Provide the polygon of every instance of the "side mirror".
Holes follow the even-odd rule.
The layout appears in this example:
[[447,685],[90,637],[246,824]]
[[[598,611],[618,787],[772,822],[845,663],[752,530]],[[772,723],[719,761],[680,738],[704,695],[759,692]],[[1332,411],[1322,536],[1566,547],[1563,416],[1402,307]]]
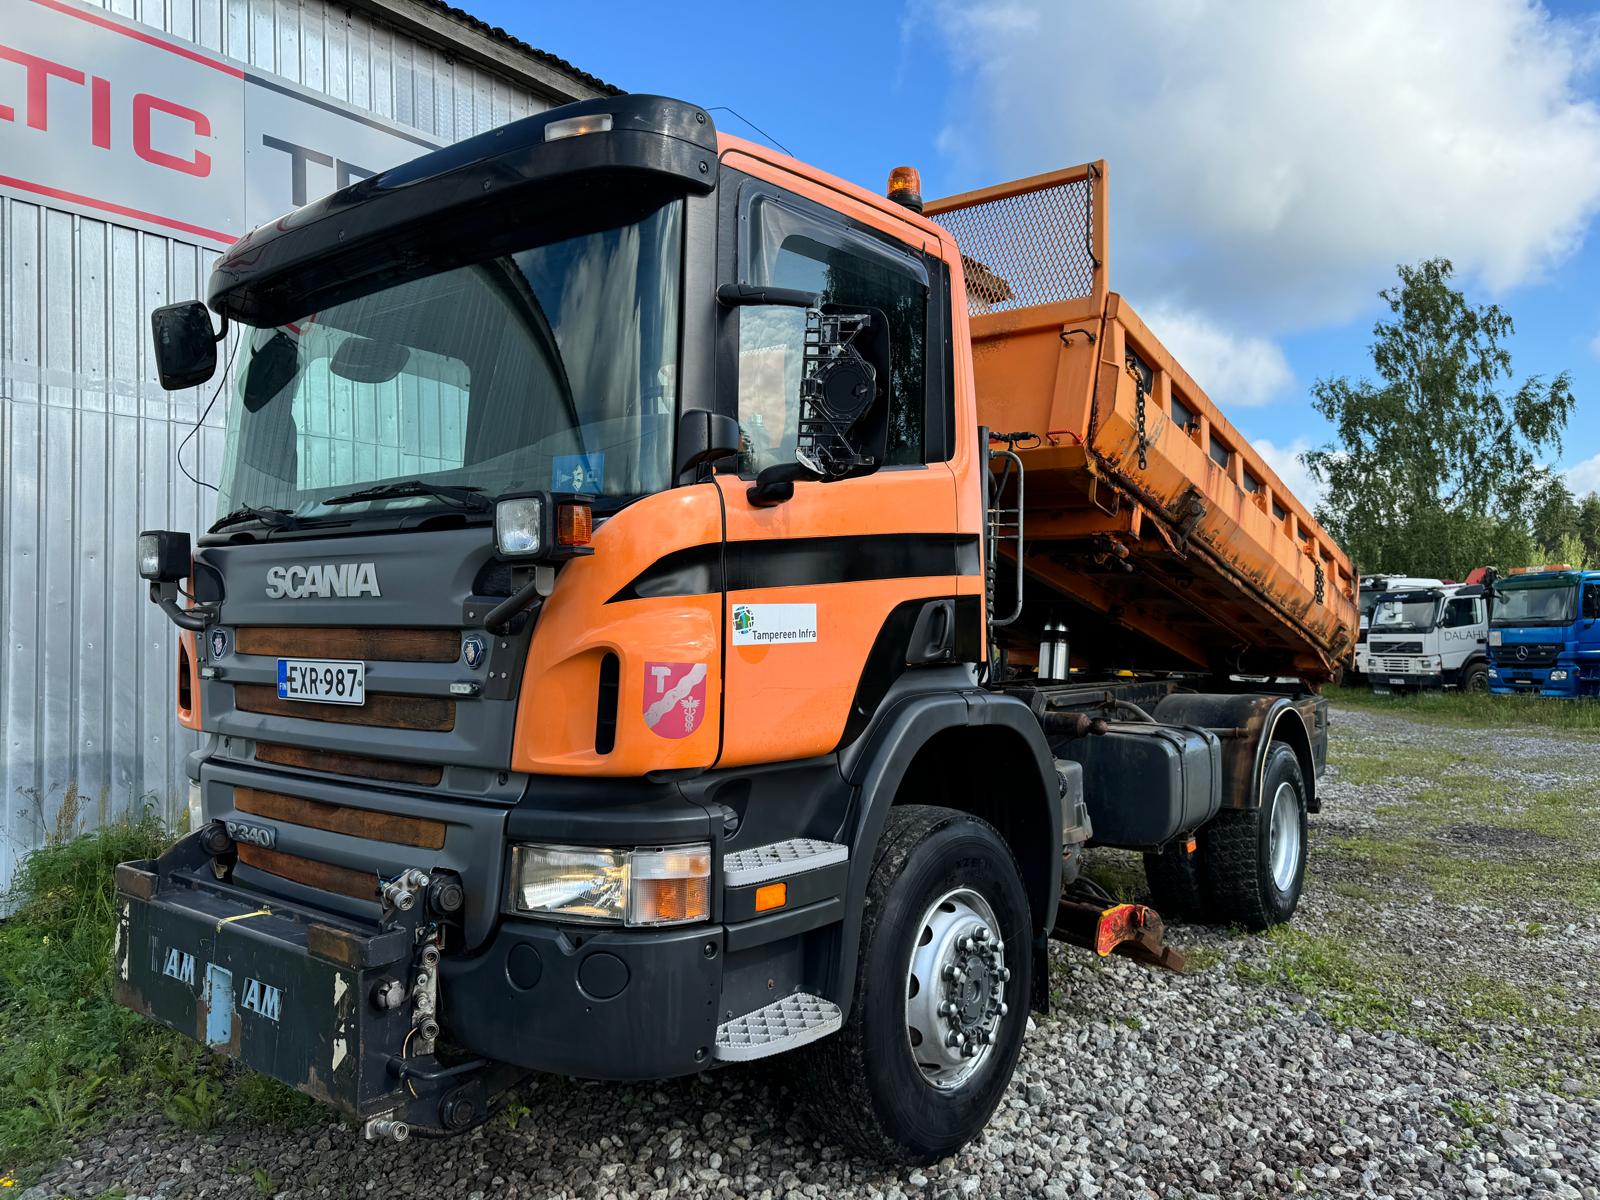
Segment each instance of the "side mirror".
[[807,312],[806,339],[800,393],[795,460],[825,483],[872,473],[881,465],[886,451],[888,430],[889,335],[887,318],[881,310],[865,308],[854,309],[829,303]]
[[738,453],[740,449],[740,429],[737,420],[726,414],[703,409],[687,409],[681,415],[678,426],[678,458],[680,474]]
[[156,308],[151,315],[151,321],[158,375],[161,385],[168,391],[197,386],[211,379],[216,369],[216,346],[219,336],[213,329],[208,308],[198,300]]

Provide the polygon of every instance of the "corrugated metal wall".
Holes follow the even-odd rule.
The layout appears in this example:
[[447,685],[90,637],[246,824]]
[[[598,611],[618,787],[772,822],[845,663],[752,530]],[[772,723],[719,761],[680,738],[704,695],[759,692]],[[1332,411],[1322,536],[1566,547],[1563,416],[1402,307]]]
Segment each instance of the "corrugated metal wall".
[[[0,638],[0,891],[8,885],[19,857],[57,833],[84,828],[149,804],[174,821],[185,804],[183,758],[198,742],[174,722],[176,630],[147,601],[133,561],[135,534],[142,528],[201,529],[212,517],[214,498],[180,473],[174,457],[212,388],[169,394],[158,387],[149,352],[148,312],[160,304],[202,295],[215,251],[0,196]],[[320,0],[101,0],[101,6],[442,140],[459,139],[547,107],[540,99],[439,49]],[[224,397],[184,452],[184,462],[200,479],[216,483],[223,440]]]

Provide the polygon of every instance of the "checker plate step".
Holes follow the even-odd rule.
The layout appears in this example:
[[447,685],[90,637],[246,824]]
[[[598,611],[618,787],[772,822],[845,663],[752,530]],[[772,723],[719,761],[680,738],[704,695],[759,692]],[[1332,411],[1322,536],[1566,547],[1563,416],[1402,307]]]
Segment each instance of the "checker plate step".
[[809,1043],[838,1030],[842,1024],[841,1009],[832,1002],[807,993],[796,993],[752,1012],[724,1023],[717,1028],[714,1058],[726,1061],[748,1061],[781,1053]]
[[725,886],[746,886],[792,876],[848,860],[848,849],[843,844],[806,838],[794,838],[730,854],[723,860]]

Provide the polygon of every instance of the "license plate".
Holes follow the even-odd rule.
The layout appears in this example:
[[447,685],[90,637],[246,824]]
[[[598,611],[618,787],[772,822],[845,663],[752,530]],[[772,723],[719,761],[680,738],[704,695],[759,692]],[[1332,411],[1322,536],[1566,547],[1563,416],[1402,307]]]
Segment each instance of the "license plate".
[[1402,678],[1391,678],[1388,681],[1391,686],[1403,686],[1406,684],[1406,680]]
[[279,658],[277,662],[277,696],[283,699],[341,704],[362,705],[365,700],[365,665],[362,661]]

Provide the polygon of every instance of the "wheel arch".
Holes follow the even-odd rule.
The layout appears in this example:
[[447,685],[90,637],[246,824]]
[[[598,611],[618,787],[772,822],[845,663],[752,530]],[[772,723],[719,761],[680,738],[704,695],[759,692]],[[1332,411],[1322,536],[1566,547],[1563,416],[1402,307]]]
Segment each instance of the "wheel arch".
[[844,838],[850,848],[850,863],[835,1000],[848,1012],[856,972],[864,898],[887,814],[897,804],[924,803],[953,808],[993,824],[1018,862],[1033,921],[1034,1004],[1037,1009],[1048,995],[1047,943],[1060,891],[1062,821],[1059,788],[1053,760],[1038,721],[1026,704],[1015,698],[973,690],[908,696],[891,706],[840,767],[856,789]]
[[1222,808],[1253,809],[1261,803],[1261,785],[1270,748],[1274,742],[1288,743],[1299,761],[1306,793],[1307,812],[1319,812],[1317,741],[1309,724],[1314,706],[1326,703],[1318,696],[1298,701],[1287,696],[1266,693],[1214,694],[1175,693],[1160,701],[1151,714],[1162,723],[1205,727],[1224,737],[1222,748]]

